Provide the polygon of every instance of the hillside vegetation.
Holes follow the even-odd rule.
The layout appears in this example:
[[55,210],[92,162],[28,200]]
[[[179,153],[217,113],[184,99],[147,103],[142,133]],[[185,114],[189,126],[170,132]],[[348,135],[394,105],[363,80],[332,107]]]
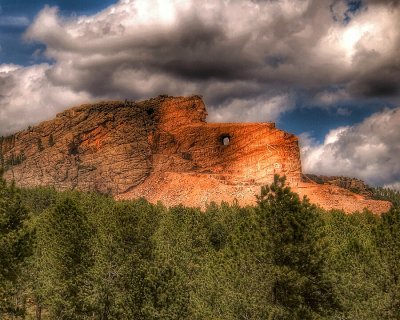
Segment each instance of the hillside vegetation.
[[[19,189],[0,178],[0,319],[400,319],[400,208],[395,206],[381,217],[366,211],[347,215],[340,211],[325,211],[314,206],[306,199],[302,200],[286,186],[284,178],[275,177],[274,183],[261,189],[256,206],[246,207],[224,204],[210,204],[203,213],[200,209],[177,206],[168,209],[161,204],[153,205],[142,199],[131,201],[116,201],[109,197],[94,193],[58,192],[50,188]],[[393,193],[387,194],[382,191],[379,196],[386,199],[396,197]]]

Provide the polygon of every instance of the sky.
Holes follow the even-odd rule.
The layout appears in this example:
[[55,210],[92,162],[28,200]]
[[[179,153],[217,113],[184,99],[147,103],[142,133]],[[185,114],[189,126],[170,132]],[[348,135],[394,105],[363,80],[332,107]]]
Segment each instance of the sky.
[[278,127],[300,136],[303,171],[309,173],[357,177],[372,185],[380,185],[400,189],[400,0],[107,0],[103,1],[19,0],[0,0],[0,135],[7,135],[53,117],[59,112],[80,103],[111,99],[143,99],[165,94],[180,96],[201,94],[208,108],[208,122],[276,122]]

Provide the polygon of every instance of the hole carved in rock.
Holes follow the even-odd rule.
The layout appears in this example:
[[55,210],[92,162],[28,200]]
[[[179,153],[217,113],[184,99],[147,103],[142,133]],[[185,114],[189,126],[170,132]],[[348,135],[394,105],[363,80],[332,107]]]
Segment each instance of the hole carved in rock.
[[229,140],[231,140],[230,136],[225,134],[226,135],[221,135],[220,140],[222,145],[227,146],[229,145],[231,141]]

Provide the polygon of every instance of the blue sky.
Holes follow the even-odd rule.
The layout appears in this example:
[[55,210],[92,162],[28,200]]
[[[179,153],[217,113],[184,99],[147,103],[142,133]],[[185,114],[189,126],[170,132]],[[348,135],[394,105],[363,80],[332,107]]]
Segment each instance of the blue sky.
[[62,15],[69,16],[85,14],[89,15],[97,12],[116,2],[111,0],[86,0],[82,1],[76,0],[63,0],[65,1],[55,0],[42,1],[34,0],[0,0],[0,9],[0,24],[0,44],[2,49],[0,52],[0,63],[13,63],[21,65],[29,65],[45,59],[41,59],[34,56],[34,52],[38,49],[43,50],[44,46],[38,43],[29,43],[23,39],[23,35],[26,29],[40,10],[44,8],[46,5],[59,7]]
[[[382,125],[388,110],[395,111],[400,104],[400,64],[398,57],[400,46],[400,12],[398,1],[360,0],[301,1],[293,0],[262,1],[254,0],[227,1],[173,0],[71,1],[20,1],[0,0],[0,134],[7,134],[52,117],[58,112],[74,104],[104,99],[142,99],[162,94],[181,95],[202,94],[209,109],[209,121],[275,121],[280,128],[299,135],[303,149],[304,165],[308,171],[330,174],[353,174],[375,184],[397,184],[400,180],[400,169],[387,158],[399,156],[395,137],[389,136],[378,128],[398,125],[395,115]],[[364,140],[358,142],[362,150],[381,150],[383,144],[388,151],[382,158],[372,156],[360,162],[358,153],[347,150],[357,138],[355,132],[366,136]],[[380,179],[373,177],[378,160],[386,165],[393,176]],[[339,151],[343,161],[342,169],[327,167],[332,157],[338,157]],[[369,136],[364,133],[367,125],[372,125]],[[374,126],[370,121],[381,121]]]
[[[36,1],[20,0],[1,0],[0,19],[4,21],[0,24],[0,63],[11,63],[26,66],[44,62],[52,62],[52,60],[36,53],[45,51],[45,45],[39,42],[28,41],[22,36],[35,17],[45,6],[58,6],[61,15],[67,17],[94,14],[117,2],[110,0],[63,1],[55,0]],[[299,135],[306,131],[318,140],[322,140],[331,129],[340,126],[349,125],[360,122],[367,116],[385,107],[394,107],[393,103],[384,99],[374,99],[374,101],[358,101],[346,102],[344,108],[351,110],[351,113],[341,114],[333,110],[327,110],[314,105],[310,106],[307,100],[298,99],[297,106],[294,110],[284,113],[277,121],[281,128]],[[343,23],[347,24],[353,14],[360,10],[363,1],[347,1],[348,8],[344,13]]]

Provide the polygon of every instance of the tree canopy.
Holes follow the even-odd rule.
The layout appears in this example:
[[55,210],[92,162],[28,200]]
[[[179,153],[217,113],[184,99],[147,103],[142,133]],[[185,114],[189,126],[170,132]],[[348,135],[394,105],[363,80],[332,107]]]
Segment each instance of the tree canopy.
[[127,201],[116,201],[109,196],[74,191],[58,192],[51,188],[20,189],[0,179],[0,319],[9,319],[259,319],[399,319],[400,212],[397,206],[381,216],[365,211],[348,215],[339,210],[326,211],[311,204],[306,198],[302,199],[287,186],[283,177],[276,177],[272,184],[262,187],[255,206],[240,207],[236,204],[212,203],[204,210],[179,206],[167,208],[161,204],[153,205],[142,199]]

